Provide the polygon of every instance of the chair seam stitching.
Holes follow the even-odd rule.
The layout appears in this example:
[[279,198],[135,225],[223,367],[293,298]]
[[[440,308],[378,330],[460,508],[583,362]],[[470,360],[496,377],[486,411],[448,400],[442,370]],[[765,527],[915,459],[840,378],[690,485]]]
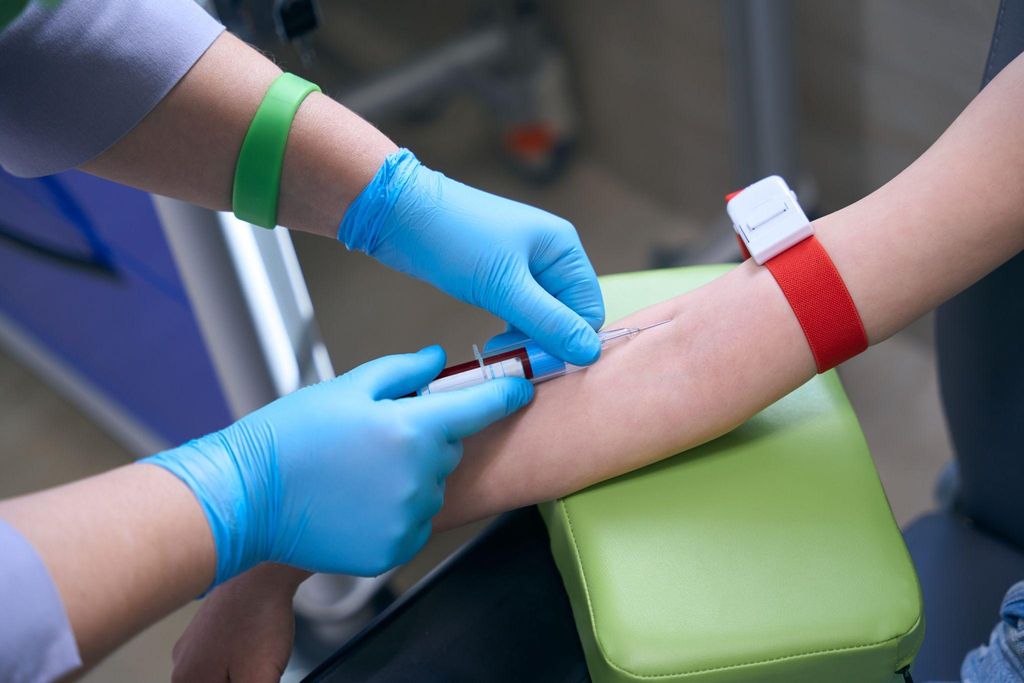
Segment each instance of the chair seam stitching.
[[840,647],[788,654],[783,656],[716,667],[710,667],[702,669],[654,674],[647,674],[631,671],[611,661],[601,643],[594,605],[590,596],[581,550],[576,540],[572,519],[566,499],[559,499],[558,503],[562,509],[567,525],[574,552],[579,562],[579,567],[595,640],[608,665],[617,671],[636,678],[647,679],[667,678],[673,676],[684,676],[728,670],[818,655],[865,649],[886,644],[904,638],[909,631],[878,641]]

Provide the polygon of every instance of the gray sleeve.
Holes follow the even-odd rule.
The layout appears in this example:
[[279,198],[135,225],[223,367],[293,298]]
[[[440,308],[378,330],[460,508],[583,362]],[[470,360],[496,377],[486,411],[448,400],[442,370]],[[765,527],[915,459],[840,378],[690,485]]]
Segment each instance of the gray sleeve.
[[0,518],[0,680],[10,683],[46,683],[57,679],[80,666],[81,662],[74,635],[58,591],[47,569],[33,547],[12,527]]
[[0,33],[0,166],[14,175],[29,177],[56,173],[81,164],[101,154],[144,118],[185,74],[221,33],[224,28],[192,0],[65,0],[54,9],[34,1],[19,18]]

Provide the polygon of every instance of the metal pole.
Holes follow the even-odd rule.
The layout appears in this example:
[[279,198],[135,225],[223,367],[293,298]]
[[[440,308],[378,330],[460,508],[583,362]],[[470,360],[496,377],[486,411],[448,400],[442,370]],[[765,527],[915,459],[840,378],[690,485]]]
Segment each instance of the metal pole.
[[729,0],[724,5],[724,23],[732,114],[736,186],[741,187],[769,174],[779,174],[795,185],[798,181],[800,170],[797,139],[797,96],[793,49],[793,10],[789,0]]

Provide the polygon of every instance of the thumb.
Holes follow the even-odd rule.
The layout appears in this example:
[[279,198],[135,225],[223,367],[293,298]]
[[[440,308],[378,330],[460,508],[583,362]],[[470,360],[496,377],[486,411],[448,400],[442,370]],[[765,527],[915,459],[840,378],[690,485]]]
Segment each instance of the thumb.
[[519,282],[507,289],[508,295],[494,313],[538,343],[543,349],[560,359],[575,365],[588,365],[599,358],[601,346],[599,338],[593,328],[579,315],[543,288],[528,272]]
[[369,394],[374,400],[399,398],[415,392],[425,386],[441,372],[445,363],[445,352],[440,346],[432,345],[412,354],[403,354],[387,356],[365,363],[350,371],[345,376],[353,386]]
[[520,331],[509,325],[507,330],[492,337],[485,342],[483,351],[486,353],[491,353],[503,348],[522,344],[528,337]]
[[422,412],[423,416],[444,428],[449,441],[458,441],[475,433],[495,422],[515,412],[530,402],[534,394],[533,385],[524,379],[514,378],[499,378],[468,388],[424,396],[408,403],[410,409]]

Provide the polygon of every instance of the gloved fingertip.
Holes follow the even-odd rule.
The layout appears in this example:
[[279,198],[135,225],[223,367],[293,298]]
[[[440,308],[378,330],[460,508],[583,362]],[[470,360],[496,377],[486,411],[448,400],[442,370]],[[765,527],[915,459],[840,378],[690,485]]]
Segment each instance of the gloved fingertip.
[[595,330],[588,325],[583,324],[577,327],[572,333],[566,347],[566,360],[575,365],[589,365],[593,363],[600,357],[601,349],[601,342]]
[[438,343],[424,347],[415,353],[418,356],[425,357],[431,360],[440,359],[440,363],[443,364],[446,359],[446,353],[443,348]]
[[534,385],[527,380],[520,378],[507,377],[494,380],[490,384],[500,393],[504,403],[506,416],[514,413],[530,403],[534,396]]
[[531,402],[535,394],[535,388],[533,384],[525,379],[517,378],[512,378],[516,386],[515,392],[516,396],[511,406],[513,406],[510,412],[518,410]]
[[517,344],[527,339],[526,335],[514,329],[496,335],[485,342],[484,349],[485,352],[492,352],[499,349]]

